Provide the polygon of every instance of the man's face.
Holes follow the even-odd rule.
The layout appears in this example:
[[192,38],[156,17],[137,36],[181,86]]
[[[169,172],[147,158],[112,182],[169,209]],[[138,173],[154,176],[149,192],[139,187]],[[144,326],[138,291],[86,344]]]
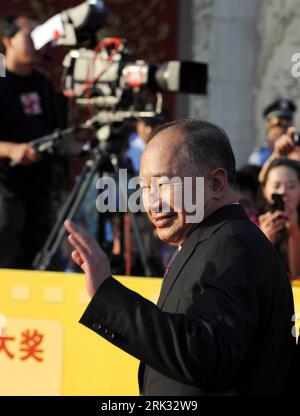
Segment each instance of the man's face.
[[[185,151],[185,141],[184,134],[180,129],[171,127],[163,130],[152,139],[146,148],[142,156],[140,173],[143,202],[148,215],[157,232],[159,238],[168,243],[175,246],[182,243],[190,232],[194,227],[196,223],[187,222],[187,217],[190,213],[186,212],[184,203],[182,203],[182,208],[179,212],[177,208],[175,194],[181,186],[181,195],[183,196],[185,192],[183,184],[183,178],[191,178],[192,186],[192,190],[189,194],[195,197],[196,176],[201,177],[194,163],[190,161]],[[172,185],[163,186],[171,179],[176,177],[182,179]],[[154,184],[157,184],[156,195],[155,194]]]
[[267,122],[267,136],[271,149],[273,149],[275,141],[280,138],[283,134],[285,134],[287,130],[291,125],[291,121],[283,118],[273,117]]
[[16,24],[21,28],[13,37],[9,38],[9,42],[6,46],[7,52],[11,54],[18,63],[24,65],[32,65],[36,64],[39,60],[39,54],[34,48],[33,42],[31,37],[31,33],[34,28],[38,26],[39,23],[36,21],[25,17],[21,17],[16,20]]

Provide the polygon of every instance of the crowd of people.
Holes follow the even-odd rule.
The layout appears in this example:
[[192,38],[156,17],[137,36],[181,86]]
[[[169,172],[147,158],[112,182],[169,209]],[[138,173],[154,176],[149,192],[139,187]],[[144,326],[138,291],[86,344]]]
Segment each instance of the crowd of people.
[[250,219],[259,226],[278,252],[292,280],[300,275],[300,231],[299,227],[300,191],[300,147],[294,139],[295,129],[293,122],[296,107],[293,102],[285,98],[280,98],[266,107],[263,114],[266,121],[267,135],[265,143],[251,154],[249,158],[249,164],[242,167],[237,173],[237,185],[239,201],[246,211]]

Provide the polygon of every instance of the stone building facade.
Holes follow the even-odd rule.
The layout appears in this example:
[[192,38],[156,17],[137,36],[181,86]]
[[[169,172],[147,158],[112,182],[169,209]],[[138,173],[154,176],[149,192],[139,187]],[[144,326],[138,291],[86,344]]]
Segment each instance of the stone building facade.
[[300,129],[300,78],[293,78],[291,71],[293,64],[292,55],[300,51],[300,0],[181,0],[179,55],[181,59],[189,59],[203,61],[209,63],[209,91],[206,97],[189,96],[179,98],[177,102],[177,113],[179,117],[194,116],[209,120],[222,126],[230,136],[239,166],[247,162],[248,157],[253,148],[263,141],[265,134],[265,125],[262,115],[263,108],[275,99],[283,96],[294,100],[299,109],[295,120]]

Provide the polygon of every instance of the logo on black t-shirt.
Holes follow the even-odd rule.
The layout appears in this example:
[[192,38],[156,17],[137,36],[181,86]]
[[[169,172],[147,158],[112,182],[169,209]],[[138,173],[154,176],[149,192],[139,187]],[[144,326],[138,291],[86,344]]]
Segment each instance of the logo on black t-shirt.
[[39,94],[36,92],[28,92],[30,93],[25,93],[20,96],[21,101],[23,108],[24,113],[27,115],[37,115],[42,113],[42,108]]

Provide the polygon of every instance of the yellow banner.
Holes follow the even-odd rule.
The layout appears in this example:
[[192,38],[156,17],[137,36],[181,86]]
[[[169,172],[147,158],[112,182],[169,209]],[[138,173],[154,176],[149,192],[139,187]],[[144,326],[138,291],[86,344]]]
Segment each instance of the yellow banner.
[[[138,361],[88,329],[79,324],[78,321],[89,301],[85,288],[84,275],[76,274],[15,270],[0,270],[0,395],[138,395],[137,373]],[[116,278],[125,285],[153,302],[157,301],[162,279],[129,277]],[[294,287],[295,305],[300,318],[300,287]]]

